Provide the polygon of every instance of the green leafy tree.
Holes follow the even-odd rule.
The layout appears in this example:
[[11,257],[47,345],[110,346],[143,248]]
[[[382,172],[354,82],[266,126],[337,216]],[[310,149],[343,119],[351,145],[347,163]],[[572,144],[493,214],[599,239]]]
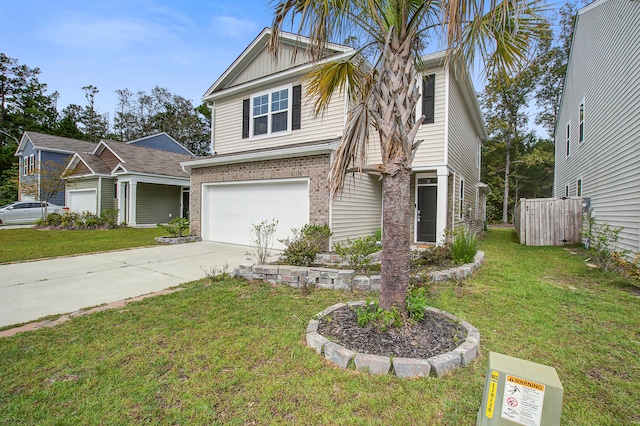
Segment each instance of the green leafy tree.
[[47,203],[59,193],[65,189],[66,183],[64,179],[66,167],[70,159],[70,157],[60,162],[56,162],[52,160],[48,160],[37,164],[35,175],[39,178],[28,180],[23,183],[20,189],[22,193],[29,196],[37,201],[43,202],[43,217],[47,216]]
[[[269,50],[277,57],[280,42],[279,31],[286,23],[291,23],[299,34],[308,34],[311,42],[310,52],[314,60],[322,59],[328,42],[344,40],[345,36],[357,34],[368,51],[373,67],[363,67],[360,55],[356,54],[349,60],[321,63],[308,77],[307,89],[315,99],[315,113],[320,114],[326,109],[334,93],[346,91],[351,101],[341,142],[337,151],[330,175],[330,187],[334,196],[341,190],[347,174],[353,170],[375,173],[381,176],[383,189],[383,227],[380,307],[389,311],[393,308],[404,311],[410,272],[410,220],[411,216],[410,185],[412,161],[421,141],[414,139],[424,117],[415,117],[414,112],[419,99],[418,80],[420,49],[432,42],[442,40],[447,50],[449,64],[461,59],[473,64],[476,52],[492,66],[500,69],[504,75],[518,68],[541,24],[537,3],[516,0],[498,3],[493,1],[429,2],[413,0],[368,1],[358,0],[279,0],[276,5]],[[382,164],[372,165],[363,164],[370,131],[376,131],[380,141]]]

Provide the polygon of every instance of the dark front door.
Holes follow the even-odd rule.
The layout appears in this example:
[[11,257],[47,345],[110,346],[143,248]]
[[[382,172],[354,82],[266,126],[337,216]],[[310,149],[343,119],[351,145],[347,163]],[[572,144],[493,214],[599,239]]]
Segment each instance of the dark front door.
[[436,207],[437,199],[437,186],[419,186],[418,189],[417,236],[417,240],[421,242],[436,242],[436,233],[437,211]]
[[190,198],[190,192],[187,190],[183,190],[182,195],[182,217],[185,218],[189,219],[189,205],[190,201],[189,196]]

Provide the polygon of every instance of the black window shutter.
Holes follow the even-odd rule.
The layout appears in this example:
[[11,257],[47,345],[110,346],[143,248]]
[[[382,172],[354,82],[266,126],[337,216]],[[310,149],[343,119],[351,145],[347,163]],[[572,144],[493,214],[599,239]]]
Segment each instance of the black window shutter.
[[435,74],[430,74],[432,75],[424,76],[423,81],[422,108],[422,114],[426,117],[423,123],[434,123],[434,110],[435,98],[434,94],[435,80]]
[[250,110],[250,101],[249,99],[245,99],[244,101],[243,99],[243,106],[242,129],[242,138],[249,138],[249,122],[250,116],[249,118]]
[[293,86],[292,110],[292,130],[297,130],[301,128],[301,85]]

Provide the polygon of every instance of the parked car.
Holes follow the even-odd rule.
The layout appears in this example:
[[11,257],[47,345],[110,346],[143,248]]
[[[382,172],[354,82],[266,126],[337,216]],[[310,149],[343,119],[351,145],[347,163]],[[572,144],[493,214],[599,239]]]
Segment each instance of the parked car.
[[[0,224],[23,223],[31,223],[35,222],[43,217],[43,202],[27,202],[19,201],[0,207]],[[62,213],[69,208],[47,203],[47,213]]]

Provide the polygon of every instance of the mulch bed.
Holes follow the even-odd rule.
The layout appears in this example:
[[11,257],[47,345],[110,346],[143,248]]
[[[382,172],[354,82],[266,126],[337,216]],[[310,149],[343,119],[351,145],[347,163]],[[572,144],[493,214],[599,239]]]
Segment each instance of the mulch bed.
[[356,312],[347,307],[343,307],[320,319],[318,333],[332,341],[355,352],[374,355],[425,359],[454,350],[466,339],[466,330],[461,326],[441,315],[431,312],[427,312],[423,321],[381,331],[379,327],[374,324],[369,324],[364,327],[358,326]]

